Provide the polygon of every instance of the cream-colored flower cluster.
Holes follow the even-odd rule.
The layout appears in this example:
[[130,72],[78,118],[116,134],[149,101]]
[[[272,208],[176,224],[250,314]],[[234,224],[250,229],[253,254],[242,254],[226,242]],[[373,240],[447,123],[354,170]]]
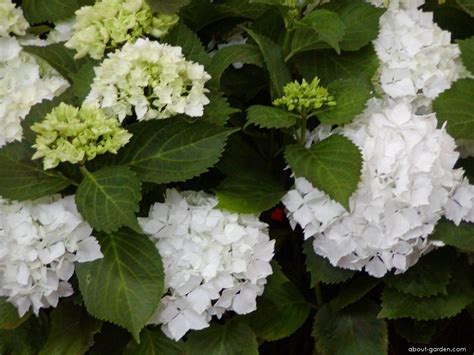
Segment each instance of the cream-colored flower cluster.
[[141,37],[149,35],[158,38],[164,36],[169,30],[179,19],[177,15],[171,14],[153,14],[145,0],[101,0],[96,2],[93,6],[84,6],[77,11],[72,37],[66,43],[66,47],[77,50],[76,58],[81,58],[88,54],[95,59],[101,59],[107,49],[113,49],[127,42],[132,42]]
[[127,116],[135,113],[138,120],[161,119],[178,114],[183,114],[193,117],[198,117],[203,115],[204,106],[210,102],[206,95],[205,83],[211,78],[202,65],[186,60],[183,55],[180,47],[174,47],[145,39],[139,39],[134,43],[126,43],[122,49],[110,54],[99,67],[95,68],[96,77],[86,101],[97,105],[117,115],[121,122]]

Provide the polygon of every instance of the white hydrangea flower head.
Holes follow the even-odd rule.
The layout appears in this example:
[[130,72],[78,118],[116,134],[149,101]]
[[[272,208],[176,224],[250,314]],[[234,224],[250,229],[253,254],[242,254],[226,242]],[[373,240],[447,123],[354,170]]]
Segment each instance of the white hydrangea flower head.
[[110,54],[99,67],[94,68],[96,75],[86,102],[97,104],[117,115],[120,121],[132,113],[133,108],[138,120],[161,119],[167,118],[177,114],[185,114],[192,117],[203,116],[204,106],[210,102],[206,95],[208,91],[205,87],[205,83],[211,78],[202,65],[186,60],[182,54],[181,47],[175,47],[144,39],[139,39],[134,43],[125,44],[122,49]]
[[162,329],[168,337],[178,340],[190,329],[202,329],[208,327],[212,316],[221,317],[225,311],[230,310],[240,314],[246,314],[256,310],[256,298],[263,293],[266,277],[272,274],[271,260],[274,253],[274,241],[269,239],[267,225],[254,216],[227,212],[216,208],[218,202],[216,198],[201,192],[179,192],[173,188],[166,192],[165,202],[152,205],[148,218],[139,219],[141,226],[154,242],[163,260],[167,293],[161,300],[161,305],[151,323],[162,324]]
[[20,35],[18,36],[24,35],[29,26],[28,22],[26,20],[23,15],[22,9],[18,7],[10,0],[0,0],[0,37],[6,37],[11,34]]
[[[459,155],[455,150],[455,142],[446,132],[445,127],[438,129],[435,115],[416,115],[408,99],[387,100],[372,99],[366,111],[352,122],[336,132],[344,135],[360,148],[363,158],[363,166],[360,185],[350,199],[350,213],[302,177],[296,177],[294,188],[287,193],[282,200],[287,209],[290,222],[293,227],[300,224],[306,238],[313,237],[315,254],[328,258],[332,265],[355,270],[365,269],[371,276],[380,277],[394,268],[396,273],[404,272],[424,254],[441,243],[428,241],[428,237],[433,231],[435,225],[444,214],[455,221],[468,216],[473,217],[470,207],[474,202],[474,187],[459,187],[463,180],[463,169],[453,169]],[[328,127],[323,127],[309,137],[310,140],[328,137]],[[469,198],[463,197],[466,188],[471,190]],[[448,205],[456,203],[457,209]]]
[[41,308],[56,307],[60,297],[67,297],[73,294],[73,290],[68,281],[74,272],[74,263],[92,261],[103,257],[97,240],[91,235],[92,229],[82,218],[77,210],[73,196],[64,197],[56,196],[25,203],[11,202],[4,200],[0,200],[0,295],[7,297],[9,302],[16,306],[21,317],[31,308],[37,315]]
[[461,52],[457,44],[451,44],[451,34],[440,29],[433,21],[433,13],[424,12],[414,7],[407,9],[390,8],[380,19],[380,32],[378,37],[374,42],[375,49],[381,62],[381,85],[386,94],[392,98],[409,97],[414,101],[419,101],[419,106],[429,106],[431,101],[451,86],[452,82],[463,76],[467,75],[467,71],[462,64],[460,56]]
[[425,2],[425,0],[365,0],[369,3],[377,7],[380,7],[394,9],[416,9],[422,6]]
[[64,78],[45,62],[23,51],[16,39],[12,37],[0,38],[0,147],[15,140],[21,140],[22,136],[22,131],[21,122],[27,115],[32,107],[45,99],[50,100],[65,91],[69,84]]

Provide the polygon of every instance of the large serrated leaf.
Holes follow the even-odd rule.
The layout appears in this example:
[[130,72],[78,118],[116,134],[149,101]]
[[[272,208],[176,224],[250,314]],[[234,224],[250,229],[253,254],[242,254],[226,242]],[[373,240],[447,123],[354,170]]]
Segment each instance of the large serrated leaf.
[[86,263],[80,263],[76,265],[76,273],[78,277],[80,289],[88,312],[96,317],[119,325],[129,330],[138,343],[140,332],[158,308],[163,291],[164,283],[163,267],[160,255],[152,242],[144,235],[139,234],[127,229],[122,229],[111,234],[101,234],[97,235],[104,258],[95,261]]
[[271,175],[267,173],[256,171],[243,171],[239,174],[232,174],[225,178],[215,190],[219,202],[218,207],[229,211],[241,213],[260,213],[276,205],[285,193],[284,189],[278,181]]
[[388,333],[386,321],[377,318],[379,306],[373,303],[365,301],[362,301],[336,312],[332,311],[330,305],[326,305],[321,308],[316,315],[313,330],[313,335],[316,341],[316,346],[319,354],[324,355],[352,355],[356,354],[373,355],[382,355],[387,354],[388,348]]
[[447,131],[454,139],[474,139],[474,100],[472,100],[472,94],[474,91],[474,79],[462,79],[455,82],[450,89],[440,94],[433,102],[433,108],[440,123],[447,122]]
[[285,155],[285,159],[297,177],[304,177],[309,180],[312,184],[326,193],[333,199],[349,210],[349,198],[356,189],[360,179],[360,175],[362,167],[362,157],[358,148],[348,139],[340,135],[333,135],[328,138],[311,146],[311,148],[307,149],[300,145],[291,145],[286,148]]
[[142,232],[136,217],[139,207],[139,202],[141,199],[141,183],[136,174],[127,167],[119,166],[107,167],[92,173],[82,168],[84,178],[77,190],[75,197],[77,206],[80,213],[90,224],[95,229],[99,231],[104,231],[108,233],[119,229],[119,227],[126,226],[138,232]]
[[247,29],[248,34],[250,35],[260,48],[265,63],[275,92],[275,97],[280,97],[284,95],[283,88],[287,83],[291,81],[291,75],[285,62],[282,49],[268,37],[261,35],[249,29]]
[[326,8],[335,12],[340,16],[340,18],[345,25],[345,33],[344,37],[340,43],[340,47],[342,50],[353,51],[357,50],[367,45],[372,41],[375,40],[379,32],[379,19],[385,10],[380,8],[375,7],[363,0],[338,0],[325,5]]
[[423,344],[429,344],[436,332],[439,324],[435,321],[418,321],[414,319],[406,318],[401,318],[393,321],[394,328],[397,333],[407,340],[412,343]]
[[337,53],[340,53],[340,49],[339,42],[343,39],[345,32],[345,24],[341,20],[337,13],[325,9],[315,10],[303,18],[297,25],[313,29],[317,34],[320,40],[325,42],[335,49]]
[[368,293],[381,282],[381,280],[364,275],[362,276],[351,280],[348,284],[344,286],[336,297],[331,300],[330,304],[332,311],[338,311],[358,301],[364,297]]
[[62,190],[70,185],[69,180],[56,171],[52,170],[45,171],[41,162],[30,160],[34,152],[27,144],[20,142],[16,142],[7,145],[0,149],[0,195],[5,198],[18,201],[31,200],[56,193]]
[[330,50],[322,50],[315,52],[313,51],[300,54],[293,60],[300,74],[308,81],[312,81],[314,77],[318,76],[322,84],[326,86],[336,79],[347,79],[360,80],[369,82],[377,70],[379,63],[378,59],[372,46],[370,45],[357,51],[349,52],[345,52],[339,55]]
[[355,273],[354,271],[340,268],[332,266],[328,260],[319,255],[315,254],[312,243],[312,240],[306,240],[303,244],[303,252],[306,257],[306,267],[310,274],[311,278],[310,286],[313,287],[321,282],[327,284],[334,284],[344,282],[352,278]]
[[34,24],[42,22],[55,22],[61,20],[67,19],[74,16],[75,11],[80,8],[81,4],[76,0],[69,0],[65,1],[59,0],[22,0],[22,7],[25,18],[31,23]]
[[367,81],[357,80],[352,79],[346,80],[339,79],[329,84],[328,89],[329,92],[335,99],[337,105],[329,107],[318,113],[319,120],[324,124],[334,125],[338,124],[339,125],[351,122],[358,114],[362,113],[365,108],[365,106],[371,95],[372,88]]
[[265,128],[287,128],[295,125],[300,118],[300,116],[287,111],[272,107],[259,105],[252,105],[247,110],[247,125],[254,124],[260,127]]
[[189,60],[199,63],[205,66],[209,65],[210,59],[209,55],[206,52],[197,34],[190,30],[187,26],[182,23],[178,23],[177,25],[173,27],[169,33],[161,41],[174,46],[178,46],[182,48],[183,55]]
[[257,311],[240,318],[252,328],[259,338],[271,341],[280,339],[289,336],[302,326],[309,314],[311,309],[310,305],[302,296],[295,285],[283,274],[278,265],[274,263],[273,266],[274,273],[269,278],[263,295],[258,300]]
[[38,354],[41,347],[45,340],[46,340],[48,328],[43,319],[41,319],[35,316],[31,316],[27,320],[16,328],[12,330],[0,330],[0,354],[24,355]]
[[446,294],[448,285],[452,275],[452,267],[455,260],[455,254],[453,249],[446,248],[432,252],[423,258],[415,265],[400,275],[391,275],[385,278],[387,285],[405,293],[420,297],[433,296],[439,294]]
[[255,45],[244,44],[240,44],[222,48],[218,50],[212,58],[208,68],[208,71],[212,78],[210,82],[213,85],[219,85],[221,77],[225,70],[233,63],[238,62],[245,64],[252,64],[261,67],[264,65],[262,55],[259,48]]
[[256,337],[251,328],[242,322],[234,321],[228,321],[225,325],[214,324],[209,328],[199,331],[192,332],[186,342],[186,354],[189,355],[250,355],[258,355],[258,345]]
[[139,178],[143,181],[159,183],[165,183],[183,181],[199,175],[205,172],[211,167],[218,162],[224,148],[228,136],[237,130],[235,129],[220,127],[198,121],[190,123],[178,118],[173,118],[165,120],[153,120],[129,126],[129,130],[133,135],[130,143],[120,150],[115,162],[123,165],[127,165],[138,174]]
[[474,252],[474,224],[462,222],[458,227],[448,220],[443,219],[436,225],[434,233],[430,237],[431,240],[438,240],[442,241],[446,244],[455,247],[464,251]]
[[454,273],[456,275],[447,287],[447,295],[441,294],[429,297],[418,297],[405,293],[399,291],[393,288],[387,287],[384,290],[382,296],[382,309],[379,316],[390,319],[405,318],[405,317],[412,318],[419,320],[432,320],[452,317],[460,312],[474,300],[474,291],[464,269]]
[[185,350],[184,348],[185,344],[181,341],[177,342],[165,336],[160,329],[147,329],[145,328],[140,335],[140,342],[139,344],[132,340],[130,341],[125,350],[124,355],[147,355],[151,354],[170,355],[185,355]]
[[94,335],[100,330],[102,322],[89,316],[83,309],[69,302],[60,304],[51,314],[51,328],[46,342],[38,355],[82,355],[91,347],[94,341]]

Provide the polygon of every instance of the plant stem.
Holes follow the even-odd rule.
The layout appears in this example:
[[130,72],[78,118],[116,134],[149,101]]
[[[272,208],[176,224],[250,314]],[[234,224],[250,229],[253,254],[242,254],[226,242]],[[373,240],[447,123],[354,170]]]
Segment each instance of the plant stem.
[[301,115],[302,118],[300,124],[300,130],[299,143],[304,146],[305,142],[306,124],[307,118],[306,120],[306,115],[301,114],[303,115]]

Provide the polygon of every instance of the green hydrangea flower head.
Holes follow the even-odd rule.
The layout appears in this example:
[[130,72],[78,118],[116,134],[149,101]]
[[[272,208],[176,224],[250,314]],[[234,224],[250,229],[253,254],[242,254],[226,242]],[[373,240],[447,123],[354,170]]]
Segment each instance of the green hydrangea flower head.
[[125,129],[121,127],[119,122],[115,117],[107,116],[103,110],[91,105],[85,104],[80,108],[62,103],[47,114],[44,120],[33,125],[31,129],[37,133],[36,141],[33,147],[37,150],[31,159],[43,158],[43,165],[45,170],[53,168],[62,162],[81,163],[93,159],[97,156],[108,152],[116,154],[119,149],[128,143],[132,135]]
[[23,15],[22,9],[18,7],[10,0],[0,0],[0,37],[6,37],[12,33],[19,36],[24,35],[29,26],[28,22],[26,20]]
[[327,89],[319,85],[320,82],[319,78],[315,77],[310,84],[304,78],[301,83],[297,81],[289,83],[283,88],[284,96],[273,101],[274,106],[286,106],[288,111],[295,111],[302,115],[306,115],[325,106],[335,106],[336,104],[334,97],[330,95]]
[[105,49],[112,49],[118,47],[122,44],[128,42],[133,42],[137,39],[148,35],[159,38],[167,34],[170,28],[178,22],[179,18],[176,14],[154,14],[147,4],[145,0],[99,0],[92,6],[85,6],[76,11],[76,21],[73,28],[73,34],[70,40],[66,42],[65,46],[77,51],[75,58],[81,58],[88,54],[95,59],[101,59],[104,55]]

